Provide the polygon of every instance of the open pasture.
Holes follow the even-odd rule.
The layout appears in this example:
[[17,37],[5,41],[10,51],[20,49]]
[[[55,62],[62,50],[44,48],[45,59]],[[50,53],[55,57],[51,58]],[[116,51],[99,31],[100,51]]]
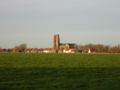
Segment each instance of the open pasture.
[[35,54],[15,53],[0,53],[0,90],[120,90],[120,54]]

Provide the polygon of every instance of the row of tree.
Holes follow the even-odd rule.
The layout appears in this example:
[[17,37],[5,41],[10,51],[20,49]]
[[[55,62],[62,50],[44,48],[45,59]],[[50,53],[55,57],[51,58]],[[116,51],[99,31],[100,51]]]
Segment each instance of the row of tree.
[[[91,50],[92,53],[120,53],[120,45],[115,46],[111,46],[99,44],[89,44],[85,45],[77,45],[77,49],[82,51],[86,51]],[[26,48],[27,50],[27,45],[25,44],[21,44],[19,45],[14,47],[15,50],[19,52],[25,52]],[[0,49],[1,52],[3,50],[1,49]]]
[[91,52],[95,52],[106,53],[120,53],[120,45],[115,46],[111,46],[99,44],[89,44],[85,45],[78,45],[78,47],[77,48],[81,50],[89,50],[90,48]]

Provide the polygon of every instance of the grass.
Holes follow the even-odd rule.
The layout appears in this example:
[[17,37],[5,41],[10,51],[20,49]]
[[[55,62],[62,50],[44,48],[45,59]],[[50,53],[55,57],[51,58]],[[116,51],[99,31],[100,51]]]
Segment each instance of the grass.
[[118,54],[35,54],[15,53],[0,53],[0,90],[119,90],[120,88],[119,83],[120,85],[120,55]]

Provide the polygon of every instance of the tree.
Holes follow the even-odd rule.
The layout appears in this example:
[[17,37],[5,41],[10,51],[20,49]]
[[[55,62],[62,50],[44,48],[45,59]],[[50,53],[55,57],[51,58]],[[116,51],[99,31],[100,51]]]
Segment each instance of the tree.
[[89,49],[93,52],[106,52],[106,54],[109,50],[109,46],[100,44],[95,45],[97,44],[88,44],[86,45],[80,45],[79,44],[78,49],[85,50],[89,50]]
[[110,48],[110,52],[113,53],[120,53],[120,45],[116,46],[114,46]]
[[17,46],[14,48],[20,52],[24,52],[27,47],[27,45],[25,44],[21,44]]
[[2,52],[2,49],[0,47],[0,52]]

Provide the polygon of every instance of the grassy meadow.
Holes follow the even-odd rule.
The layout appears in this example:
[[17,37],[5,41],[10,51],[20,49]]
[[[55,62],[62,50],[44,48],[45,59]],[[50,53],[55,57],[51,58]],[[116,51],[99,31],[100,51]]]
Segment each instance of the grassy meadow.
[[0,90],[120,90],[120,54],[35,54],[15,53],[0,53]]

